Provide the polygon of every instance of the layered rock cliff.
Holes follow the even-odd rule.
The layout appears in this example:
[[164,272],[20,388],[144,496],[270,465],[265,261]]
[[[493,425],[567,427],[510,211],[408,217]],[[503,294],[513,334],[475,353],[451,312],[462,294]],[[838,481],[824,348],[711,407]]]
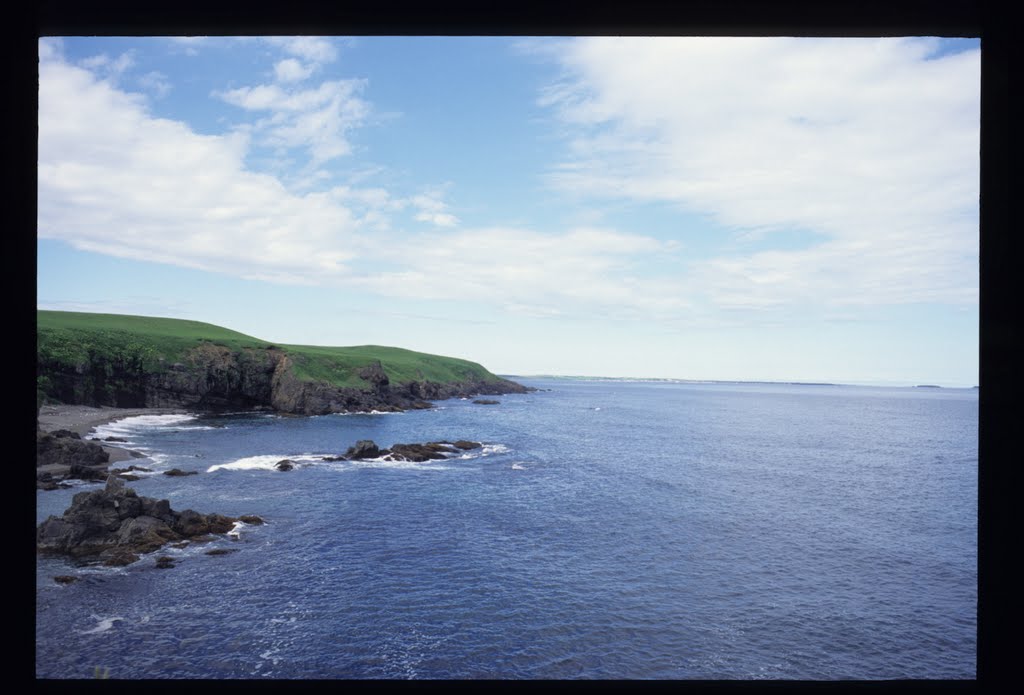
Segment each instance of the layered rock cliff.
[[358,370],[357,387],[341,387],[325,381],[300,377],[292,358],[285,350],[275,347],[234,349],[211,343],[202,343],[188,351],[180,361],[168,364],[162,361],[155,368],[141,361],[103,354],[93,354],[72,364],[40,357],[37,372],[46,396],[65,403],[120,407],[174,407],[203,410],[252,409],[270,409],[281,412],[310,415],[336,412],[391,411],[430,407],[427,401],[484,394],[522,393],[531,389],[504,379],[467,379],[459,382],[441,383],[425,379],[393,384],[380,362],[372,362]]

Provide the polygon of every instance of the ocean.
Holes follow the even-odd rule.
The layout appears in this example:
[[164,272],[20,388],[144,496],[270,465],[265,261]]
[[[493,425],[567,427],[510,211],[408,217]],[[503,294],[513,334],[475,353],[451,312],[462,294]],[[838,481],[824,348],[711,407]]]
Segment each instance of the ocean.
[[[119,435],[151,458],[131,461],[155,471],[130,485],[141,495],[170,500],[173,510],[260,515],[267,524],[239,527],[237,536],[181,549],[166,548],[125,568],[77,567],[59,558],[37,558],[35,669],[38,678],[92,678],[97,668],[111,678],[302,679],[971,679],[976,678],[978,463],[978,391],[969,389],[517,379],[541,391],[496,397],[498,406],[451,399],[428,411],[298,417],[252,414],[141,416],[102,426],[97,436]],[[450,459],[423,463],[322,461],[365,438],[382,446],[468,438],[485,446]],[[66,510],[74,493],[100,486],[84,482],[71,489],[37,493],[37,522]],[[154,568],[158,554],[175,557],[173,569]],[[199,473],[185,478],[160,475],[171,467]],[[278,472],[272,465],[287,457],[296,469]],[[64,586],[52,578],[69,573],[80,580]]]

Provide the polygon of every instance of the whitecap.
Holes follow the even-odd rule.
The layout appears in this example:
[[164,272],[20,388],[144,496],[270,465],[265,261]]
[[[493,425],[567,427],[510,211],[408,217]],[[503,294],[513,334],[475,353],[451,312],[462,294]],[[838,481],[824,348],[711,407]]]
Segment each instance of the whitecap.
[[92,629],[84,631],[79,631],[79,634],[96,634],[108,631],[113,628],[115,622],[126,620],[123,617],[117,616],[106,618],[102,618],[93,614],[91,617],[99,623]]
[[306,465],[320,461],[320,456],[308,454],[282,455],[275,454],[271,455],[260,455],[241,458],[227,463],[211,465],[206,472],[213,472],[220,469],[229,470],[276,470],[276,464],[285,459],[298,463]]
[[511,466],[511,469],[516,470],[526,470],[526,468],[518,462],[514,462]]

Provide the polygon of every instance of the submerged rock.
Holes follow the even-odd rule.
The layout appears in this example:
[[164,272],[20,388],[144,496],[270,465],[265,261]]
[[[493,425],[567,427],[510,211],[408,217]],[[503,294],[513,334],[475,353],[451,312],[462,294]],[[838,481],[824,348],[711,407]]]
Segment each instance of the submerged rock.
[[294,461],[289,459],[285,459],[280,461],[275,464],[275,468],[280,471],[290,471],[294,469],[295,465]]
[[474,404],[489,405],[493,405],[500,404],[500,401],[491,399],[476,399],[472,401]]
[[178,477],[198,474],[198,471],[184,471],[178,468],[174,468],[164,472],[166,476]]
[[209,538],[209,534],[225,534],[233,528],[236,519],[218,514],[201,514],[192,510],[177,512],[171,509],[169,501],[138,496],[134,490],[126,487],[120,478],[111,474],[104,489],[75,494],[70,507],[59,517],[51,516],[37,527],[37,550],[42,553],[66,555],[74,558],[117,566],[130,564],[138,560],[140,554],[151,552],[169,543]]

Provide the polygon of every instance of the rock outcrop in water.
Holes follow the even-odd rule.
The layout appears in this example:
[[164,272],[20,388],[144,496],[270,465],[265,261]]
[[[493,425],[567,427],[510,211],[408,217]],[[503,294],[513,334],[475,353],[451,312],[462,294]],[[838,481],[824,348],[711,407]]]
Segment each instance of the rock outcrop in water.
[[420,462],[443,459],[464,451],[482,448],[482,444],[465,440],[459,440],[455,442],[429,442],[422,444],[393,444],[389,449],[381,449],[371,440],[361,440],[348,449],[344,455],[335,459],[350,460],[381,459],[391,461],[401,461]]
[[74,496],[70,507],[59,517],[51,516],[37,527],[37,548],[40,553],[65,555],[83,561],[94,561],[109,565],[127,565],[138,560],[140,554],[152,552],[168,544],[231,531],[237,519],[217,514],[202,514],[190,509],[178,512],[171,509],[169,501],[139,496],[115,476],[110,476],[104,489],[79,493]]

